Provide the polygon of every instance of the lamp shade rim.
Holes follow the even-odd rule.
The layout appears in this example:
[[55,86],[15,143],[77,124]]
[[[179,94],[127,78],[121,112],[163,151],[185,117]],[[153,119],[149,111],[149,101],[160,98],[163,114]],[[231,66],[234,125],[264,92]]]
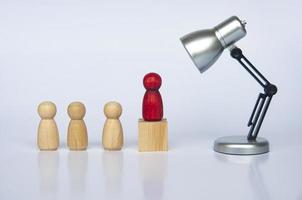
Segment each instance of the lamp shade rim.
[[187,34],[180,38],[181,41],[186,51],[195,65],[198,69],[200,73],[202,73],[209,69],[216,61],[223,51],[224,48],[215,34],[215,31],[212,29],[206,29],[204,30],[200,30]]
[[196,62],[194,58],[194,56],[193,58],[189,50],[190,49],[187,49],[186,45],[184,41],[184,40],[186,36],[184,36],[180,38],[180,40],[187,53],[196,67],[197,67],[199,72],[202,73],[206,71],[210,66],[211,65],[208,65],[204,67],[201,69],[200,69],[198,64]]

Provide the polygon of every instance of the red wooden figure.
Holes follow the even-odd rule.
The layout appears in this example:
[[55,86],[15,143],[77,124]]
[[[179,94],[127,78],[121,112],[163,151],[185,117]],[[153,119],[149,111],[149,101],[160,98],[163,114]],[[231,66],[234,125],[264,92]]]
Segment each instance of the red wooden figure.
[[144,88],[145,86],[146,90],[143,100],[142,109],[143,119],[146,121],[158,121],[162,120],[163,114],[163,105],[161,95],[159,91],[158,91],[160,87],[162,82],[161,78],[158,74],[154,73],[150,73],[146,74],[143,80]]

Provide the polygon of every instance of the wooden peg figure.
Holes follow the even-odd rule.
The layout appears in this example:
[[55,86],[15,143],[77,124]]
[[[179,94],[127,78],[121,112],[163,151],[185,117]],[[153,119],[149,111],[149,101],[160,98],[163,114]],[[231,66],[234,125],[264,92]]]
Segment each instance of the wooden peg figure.
[[88,140],[87,129],[85,123],[83,119],[85,115],[86,111],[84,104],[80,102],[72,102],[68,107],[68,114],[71,119],[68,127],[67,144],[70,150],[86,150],[88,144]]
[[143,118],[146,121],[161,121],[163,117],[163,104],[161,95],[159,91],[162,82],[161,78],[158,74],[154,73],[149,73],[147,74],[146,74],[143,80],[144,88],[145,86],[146,90],[143,100],[142,110]]
[[161,77],[155,73],[149,73],[144,76],[143,83],[146,90],[143,100],[142,107],[142,111],[143,119],[139,119],[138,124],[138,147],[140,152],[151,151],[168,151],[168,123],[166,119],[163,119],[163,104],[161,95],[158,89],[161,87],[162,81]]
[[107,119],[106,120],[103,128],[102,141],[102,142],[104,149],[109,150],[121,150],[121,149],[123,145],[123,131],[121,123],[119,119],[122,113],[122,106],[117,102],[108,102],[104,107],[104,113]]
[[57,150],[57,149],[59,145],[59,135],[58,130],[54,117],[56,114],[56,107],[54,103],[47,101],[39,104],[38,109],[38,113],[41,118],[41,120],[39,124],[38,131],[37,143],[40,150]]

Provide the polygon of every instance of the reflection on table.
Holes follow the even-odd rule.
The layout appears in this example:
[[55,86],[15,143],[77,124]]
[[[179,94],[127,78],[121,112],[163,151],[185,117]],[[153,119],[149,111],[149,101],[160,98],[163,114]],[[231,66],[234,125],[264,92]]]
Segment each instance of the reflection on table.
[[69,174],[70,192],[70,198],[73,199],[85,199],[86,185],[87,172],[88,164],[88,155],[87,151],[71,151],[69,152],[68,153],[68,170]]
[[59,153],[56,151],[40,151],[39,150],[37,159],[38,161],[39,174],[40,182],[39,181],[41,199],[55,199],[57,195],[58,185],[58,177],[59,157]]
[[122,185],[123,165],[123,152],[121,151],[104,151],[102,155],[103,165],[103,171],[105,179],[105,189],[107,193],[107,197],[110,199],[119,199],[121,195],[122,191]]
[[139,162],[140,176],[141,174],[143,188],[144,198],[148,200],[154,199],[158,200],[163,199],[164,193],[164,183],[167,171],[167,157],[166,153],[151,153],[147,152],[149,153],[140,153],[139,158]]
[[215,153],[215,157],[221,162],[237,164],[242,165],[248,165],[249,167],[249,174],[250,186],[253,191],[254,196],[255,194],[255,199],[260,199],[267,200],[271,199],[266,185],[265,184],[263,179],[263,175],[260,171],[259,166],[269,160],[269,155],[268,153],[260,155],[241,156],[235,155],[230,155],[218,153]]

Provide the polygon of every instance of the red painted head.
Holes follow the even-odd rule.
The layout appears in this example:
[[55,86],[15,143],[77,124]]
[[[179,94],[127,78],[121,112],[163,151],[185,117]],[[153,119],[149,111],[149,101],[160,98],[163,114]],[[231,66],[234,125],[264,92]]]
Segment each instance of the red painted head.
[[162,81],[160,75],[159,75],[156,73],[149,73],[145,75],[143,81],[144,87],[148,90],[158,90],[160,88]]

